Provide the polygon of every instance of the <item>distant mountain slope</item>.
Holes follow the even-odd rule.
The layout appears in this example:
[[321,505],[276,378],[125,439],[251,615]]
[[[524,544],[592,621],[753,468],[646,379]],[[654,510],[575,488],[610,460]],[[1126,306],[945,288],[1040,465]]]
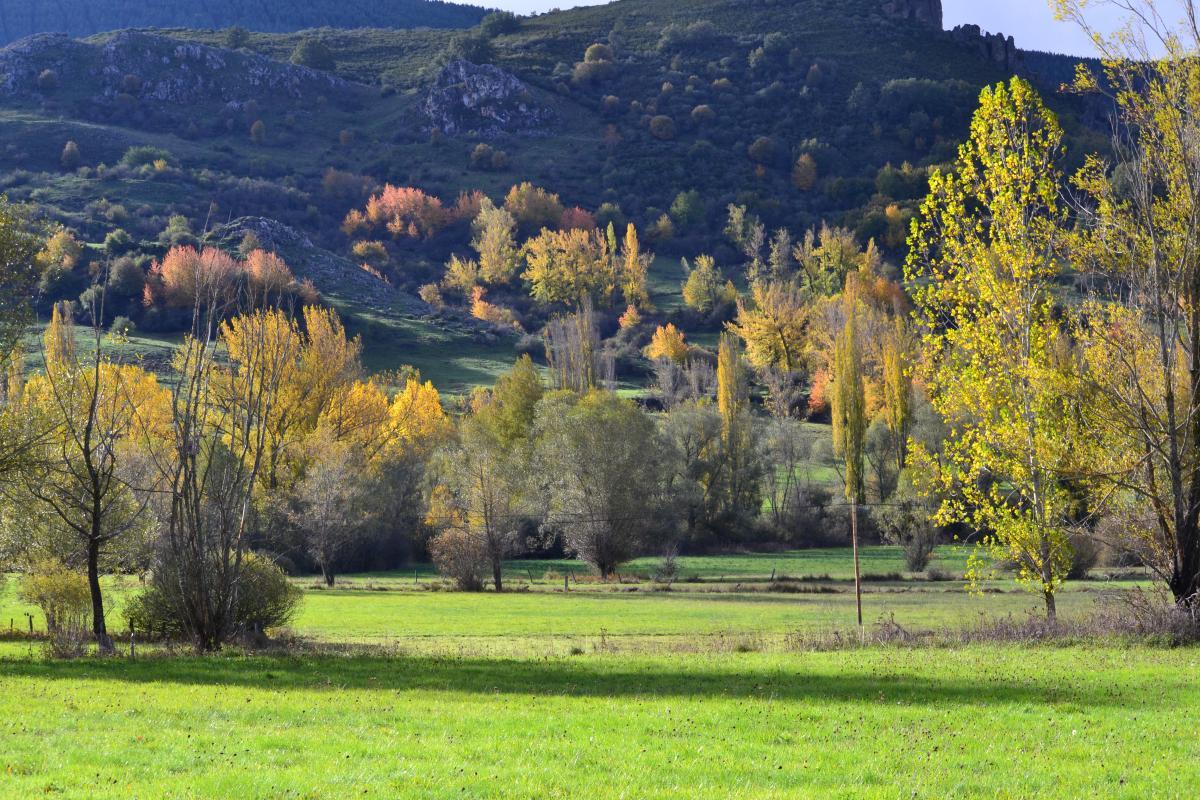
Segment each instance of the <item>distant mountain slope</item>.
[[[471,229],[464,213],[436,237],[418,238],[378,231],[378,241],[351,241],[342,222],[386,184],[416,188],[469,210],[476,190],[499,202],[514,185],[528,180],[620,227],[625,219],[637,224],[665,294],[678,296],[679,258],[710,254],[732,277],[746,258],[725,233],[729,205],[743,206],[763,223],[780,253],[793,240],[826,223],[850,229],[863,244],[873,239],[891,265],[903,261],[908,224],[927,188],[929,171],[954,159],[983,87],[1019,73],[1033,77],[1068,131],[1068,170],[1107,146],[1104,105],[1057,91],[1073,72],[1075,58],[1020,52],[1018,41],[971,26],[942,31],[939,0],[618,0],[614,2],[467,29],[321,29],[317,34],[331,56],[322,71],[289,63],[311,31],[258,31],[233,38],[209,18],[196,27],[109,32],[80,39],[38,34],[0,49],[0,190],[94,244],[125,239],[144,264],[164,250],[183,218],[195,233],[245,218],[286,227],[324,253],[287,253],[363,335],[373,367],[415,363],[445,386],[487,384],[525,343],[481,329],[454,303],[448,314],[414,305],[417,291],[441,279],[450,256],[470,253]],[[311,16],[331,0],[294,0],[289,28],[321,22]],[[128,23],[146,26],[166,0],[136,12],[127,0]],[[45,296],[75,300],[83,288],[83,275]],[[524,297],[490,296],[521,314],[531,311]],[[74,7],[79,0],[39,0],[38,9]],[[194,0],[204,12],[239,0]],[[284,0],[240,0],[239,9],[264,7]],[[239,243],[245,220],[222,232]],[[134,320],[147,333],[166,321]],[[361,0],[344,0],[347,15],[364,7]]]
[[485,9],[434,0],[238,0],[0,0],[0,43],[12,41],[36,33],[61,32],[82,36],[124,28],[166,27],[221,28],[240,26],[256,31],[282,32],[321,27],[348,28],[464,28],[476,25],[486,13]]

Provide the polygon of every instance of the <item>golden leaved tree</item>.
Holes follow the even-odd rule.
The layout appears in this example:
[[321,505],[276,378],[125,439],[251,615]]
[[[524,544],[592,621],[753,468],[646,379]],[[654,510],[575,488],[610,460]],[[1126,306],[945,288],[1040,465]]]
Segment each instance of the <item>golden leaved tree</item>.
[[1119,117],[1112,149],[1118,167],[1092,157],[1075,181],[1086,197],[1074,261],[1098,276],[1079,333],[1086,364],[1087,429],[1096,444],[1091,472],[1102,496],[1111,498],[1121,536],[1113,544],[1134,553],[1167,584],[1177,603],[1194,609],[1200,594],[1200,258],[1200,41],[1200,8],[1191,0],[1170,3],[1134,0],[1118,3],[1130,23],[1110,36],[1091,29],[1088,5],[1078,0],[1055,0],[1060,13],[1083,26],[1102,55],[1102,77],[1081,69],[1076,89],[1111,95]]
[[[1055,308],[1053,291],[1063,254],[1065,214],[1059,199],[1062,130],[1030,85],[1019,78],[983,91],[968,142],[961,147],[954,173],[934,172],[910,241],[906,275],[916,285],[916,315],[924,327],[925,358],[920,365],[932,405],[952,429],[934,487],[943,500],[938,516],[941,523],[965,522],[986,533],[992,555],[1018,564],[1019,579],[1044,597],[1048,619],[1055,619],[1055,594],[1070,567],[1069,498],[1064,484],[1072,474],[1073,413],[1071,399],[1072,361]],[[913,454],[918,463],[929,461],[918,448]]]

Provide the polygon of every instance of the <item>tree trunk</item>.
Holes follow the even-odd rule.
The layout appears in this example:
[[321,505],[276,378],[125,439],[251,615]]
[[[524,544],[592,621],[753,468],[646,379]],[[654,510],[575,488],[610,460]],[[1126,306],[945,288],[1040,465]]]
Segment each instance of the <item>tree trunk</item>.
[[322,575],[326,585],[329,588],[333,588],[335,584],[335,575],[334,571],[323,564],[321,568],[322,570]]
[[492,561],[492,567],[494,587],[497,592],[503,592],[502,569],[502,561],[497,559]]
[[113,644],[107,632],[101,587],[99,577],[99,542],[94,538],[88,540],[87,549],[87,577],[91,596],[93,632],[99,649],[102,654],[108,654],[114,652]]
[[861,630],[863,625],[861,580],[858,541],[858,502],[851,502],[851,531],[854,565],[854,570],[858,624]]
[[1044,591],[1044,596],[1046,608],[1047,621],[1050,626],[1055,626],[1057,622],[1056,603],[1055,593],[1052,591]]

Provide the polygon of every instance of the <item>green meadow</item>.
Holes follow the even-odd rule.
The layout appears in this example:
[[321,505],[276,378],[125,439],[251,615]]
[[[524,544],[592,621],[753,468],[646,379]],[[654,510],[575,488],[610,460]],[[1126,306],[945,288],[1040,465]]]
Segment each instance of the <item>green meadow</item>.
[[1200,762],[1194,722],[1200,703],[1194,649],[974,646],[961,649],[878,648],[864,651],[634,655],[588,652],[580,655],[503,657],[342,654],[271,657],[233,655],[50,662],[14,656],[0,663],[0,796],[16,798],[365,797],[388,798],[604,798],[1193,797]]
[[[429,570],[344,576],[332,590],[310,578],[296,579],[306,594],[285,648],[254,652],[234,648],[206,657],[142,644],[131,658],[125,634],[116,658],[55,661],[44,656],[40,642],[9,635],[0,647],[0,797],[127,798],[240,797],[516,798],[1079,797],[1191,797],[1200,771],[1194,721],[1200,710],[1197,650],[1106,640],[1050,645],[975,644],[961,645],[857,644],[850,553],[831,549],[762,555],[680,558],[680,578],[669,586],[649,580],[654,561],[631,563],[619,584],[589,581],[570,561],[509,562],[506,593],[450,593]],[[960,582],[906,573],[894,548],[867,548],[863,553],[865,627],[897,626],[910,633],[968,628],[990,619],[1038,614],[1038,599],[999,579],[973,595]],[[1078,619],[1138,582],[1097,575],[1066,587],[1059,603],[1063,618]],[[0,591],[0,620],[27,624],[26,611],[12,576]],[[119,606],[138,581],[126,576],[108,580],[113,630],[124,630]],[[962,572],[966,549],[947,547],[934,563],[948,573]]]

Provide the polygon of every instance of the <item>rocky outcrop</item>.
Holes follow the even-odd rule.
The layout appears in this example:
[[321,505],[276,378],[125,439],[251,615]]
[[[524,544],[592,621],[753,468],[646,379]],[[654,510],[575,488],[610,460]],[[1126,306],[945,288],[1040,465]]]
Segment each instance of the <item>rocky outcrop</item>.
[[445,66],[438,75],[423,106],[430,128],[439,130],[445,135],[456,136],[471,132],[486,140],[502,135],[545,135],[552,132],[546,129],[554,120],[553,112],[537,103],[528,86],[510,73],[491,65],[479,65],[463,60],[456,60]]
[[890,18],[909,20],[922,23],[941,31],[943,27],[943,12],[941,0],[888,0],[882,4],[882,12]]
[[975,48],[982,57],[989,60],[1010,72],[1021,72],[1024,68],[1024,61],[1021,51],[1017,48],[1014,38],[1000,33],[986,33],[977,25],[960,25],[953,30],[952,37],[957,41],[967,46]]
[[329,73],[274,61],[258,54],[214,48],[146,32],[122,31],[101,42],[75,40],[63,34],[45,34],[27,37],[0,50],[0,94],[37,96],[45,93],[45,84],[38,79],[47,69],[56,75],[57,91],[75,96],[87,92],[95,103],[111,102],[119,97],[147,104],[175,107],[191,104],[218,105],[236,108],[250,101],[274,104],[312,100],[321,95],[352,90],[355,86]]

